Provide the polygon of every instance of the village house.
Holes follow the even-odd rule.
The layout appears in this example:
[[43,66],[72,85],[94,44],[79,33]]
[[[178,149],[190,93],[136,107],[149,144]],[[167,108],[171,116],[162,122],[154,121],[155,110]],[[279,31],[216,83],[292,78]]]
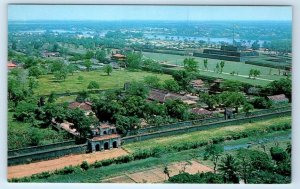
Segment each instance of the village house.
[[68,108],[73,109],[79,108],[80,109],[85,112],[86,115],[90,115],[88,114],[93,113],[92,108],[92,103],[87,101],[83,102],[79,102],[73,101],[75,102],[71,102],[68,106]]
[[90,151],[92,152],[105,150],[113,148],[118,148],[121,144],[121,136],[117,134],[116,127],[112,125],[106,124],[108,123],[104,123],[92,129],[92,138],[88,139],[88,146]]
[[11,70],[15,68],[17,68],[17,66],[14,62],[10,61],[7,63],[7,66],[10,71]]
[[59,57],[60,53],[58,52],[43,52],[42,55],[44,57]]
[[284,104],[289,102],[289,99],[283,94],[278,94],[280,95],[267,96],[267,97],[272,103],[273,104]]
[[113,54],[111,57],[112,60],[121,61],[125,61],[126,57],[125,55],[117,53],[118,54]]
[[186,103],[186,104],[193,105],[191,104],[196,104],[199,99],[197,96],[193,96],[188,94],[184,95],[179,94],[175,93],[172,93],[164,90],[152,89],[149,93],[148,99],[154,101],[159,101],[157,102],[163,103],[167,100],[169,99],[174,100],[179,99]]
[[199,115],[207,116],[208,117],[212,116],[213,112],[207,110],[203,108],[194,108],[190,111],[193,113]]

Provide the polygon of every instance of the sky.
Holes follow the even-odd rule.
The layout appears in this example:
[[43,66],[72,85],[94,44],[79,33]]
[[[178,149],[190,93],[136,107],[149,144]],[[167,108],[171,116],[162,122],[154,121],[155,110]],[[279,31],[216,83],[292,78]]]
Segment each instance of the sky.
[[117,5],[8,5],[8,20],[15,21],[44,20],[113,20],[169,20],[188,21],[186,20],[195,21],[212,21],[225,20],[229,21],[244,20],[276,20],[281,21],[288,20],[292,20],[292,6],[167,6]]

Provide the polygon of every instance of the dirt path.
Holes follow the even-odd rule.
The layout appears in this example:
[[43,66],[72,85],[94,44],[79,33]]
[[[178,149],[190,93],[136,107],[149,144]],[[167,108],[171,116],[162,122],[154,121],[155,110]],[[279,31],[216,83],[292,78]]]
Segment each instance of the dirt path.
[[[162,166],[158,166],[147,170],[133,173],[126,173],[119,176],[103,180],[101,181],[104,183],[163,183],[167,178],[165,174],[163,173],[164,167]],[[193,160],[188,163],[184,162],[173,163],[173,164],[168,165],[169,173],[170,171],[170,176],[173,176],[179,174],[179,172],[185,170],[185,172],[187,172],[191,174],[195,174],[199,172],[205,172],[214,171],[209,167],[204,165],[197,161]]]
[[97,152],[86,154],[70,155],[66,156],[56,159],[38,162],[27,164],[13,166],[9,166],[8,169],[8,179],[14,178],[18,178],[32,175],[33,174],[40,173],[44,171],[55,171],[53,170],[64,168],[65,166],[81,164],[84,160],[88,162],[88,163],[92,163],[96,161],[97,160],[101,160],[113,158],[128,154],[127,153],[127,152],[120,148],[119,149],[115,149],[103,151],[101,152]]

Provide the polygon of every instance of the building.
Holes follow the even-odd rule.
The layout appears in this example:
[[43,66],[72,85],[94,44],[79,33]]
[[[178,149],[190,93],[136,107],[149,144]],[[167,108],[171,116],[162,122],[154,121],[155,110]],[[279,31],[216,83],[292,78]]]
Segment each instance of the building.
[[126,56],[122,54],[116,53],[118,54],[113,54],[111,57],[112,60],[121,61],[125,61],[126,60]]
[[220,49],[204,49],[202,53],[194,53],[194,56],[199,57],[215,59],[233,61],[242,62],[248,60],[249,58],[250,57],[259,55],[258,52],[251,50],[245,50],[240,47],[232,45],[222,45]]
[[213,113],[212,112],[207,110],[203,108],[194,108],[190,111],[193,113],[198,115],[211,116],[212,116]]
[[18,67],[17,66],[17,65],[11,61],[10,60],[7,64],[8,69],[10,70]]
[[169,99],[171,100],[175,100],[177,99],[181,100],[187,104],[192,105],[192,104],[196,104],[199,99],[199,97],[190,95],[189,94],[183,95],[175,93],[172,93],[164,90],[152,89],[149,93],[148,99],[153,101],[157,101],[161,103],[165,103],[164,102]]
[[58,52],[43,52],[42,55],[44,57],[59,57],[60,55],[60,53]]
[[289,99],[283,94],[278,94],[280,95],[267,96],[267,97],[272,103],[273,104],[284,104],[289,102]]
[[98,151],[107,150],[113,148],[118,148],[121,144],[121,136],[117,134],[116,127],[113,126],[105,123],[106,124],[102,124],[92,129],[92,138],[88,139],[88,146],[89,150],[93,152]]
[[83,102],[78,102],[74,101],[76,102],[71,102],[68,106],[68,108],[73,109],[79,108],[79,109],[83,110],[86,114],[87,115],[91,113],[93,113],[92,108],[92,103],[87,101]]

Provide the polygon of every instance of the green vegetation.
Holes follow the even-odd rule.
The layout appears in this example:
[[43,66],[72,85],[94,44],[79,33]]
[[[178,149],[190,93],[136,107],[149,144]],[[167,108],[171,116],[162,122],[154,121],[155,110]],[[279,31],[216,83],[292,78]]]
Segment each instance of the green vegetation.
[[291,124],[291,117],[282,117],[254,123],[249,123],[235,126],[231,126],[220,128],[212,129],[205,131],[198,131],[190,133],[160,138],[152,139],[135,143],[129,143],[122,146],[127,150],[133,152],[139,150],[155,148],[155,147],[162,146],[166,147],[174,145],[174,144],[179,145],[183,145],[189,143],[204,141],[209,141],[211,138],[220,136],[225,137],[232,134],[241,132],[246,133],[263,131],[267,128],[270,128],[275,123],[279,125],[284,124]]
[[[66,91],[73,92],[77,92],[85,88],[91,81],[95,81],[99,83],[101,89],[106,90],[104,89],[123,88],[125,82],[135,81],[133,80],[139,81],[143,80],[147,76],[157,76],[162,81],[173,78],[171,76],[164,74],[158,74],[142,71],[134,71],[120,70],[116,70],[112,72],[110,77],[103,75],[98,71],[83,72],[77,73],[73,75],[68,76],[64,82],[57,82],[53,79],[53,75],[44,75],[39,78],[39,86],[35,89],[35,93],[39,95],[46,95],[51,93],[52,91],[58,93],[65,93]],[[80,78],[80,83],[75,81]]]
[[[276,80],[285,77],[281,75],[269,75],[271,68],[271,73],[278,74],[278,69],[247,64],[243,63],[245,62],[240,62],[226,61],[222,70],[223,73],[221,74],[214,72],[216,65],[219,65],[221,70],[220,60],[203,58],[195,57],[195,61],[200,62],[205,62],[206,59],[208,63],[200,64],[200,69],[203,69],[199,72],[203,75],[216,77],[220,77],[225,79],[238,80],[248,83],[252,84],[265,85],[269,83],[269,80]],[[186,56],[175,55],[169,54],[155,53],[143,52],[143,55],[148,58],[151,58],[157,61],[162,62],[166,62],[170,64],[181,65],[179,66],[184,66],[183,63]],[[267,80],[251,80],[247,78],[251,69],[256,69],[260,71],[259,78],[265,79]],[[234,75],[229,75],[233,71],[238,74]],[[246,77],[240,77],[244,75]]]

